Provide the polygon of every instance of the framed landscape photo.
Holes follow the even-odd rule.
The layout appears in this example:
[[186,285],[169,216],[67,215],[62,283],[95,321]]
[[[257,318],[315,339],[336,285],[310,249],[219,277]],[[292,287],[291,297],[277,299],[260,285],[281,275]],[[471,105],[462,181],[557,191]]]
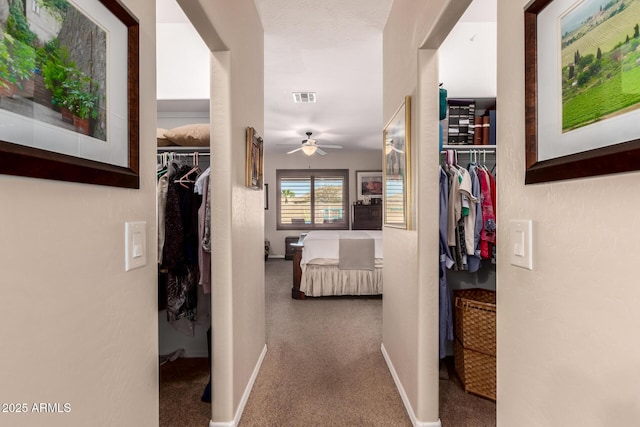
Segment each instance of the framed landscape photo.
[[391,227],[410,229],[410,190],[411,186],[410,173],[410,156],[411,100],[410,96],[406,96],[403,102],[383,130],[384,165],[383,170],[383,195],[384,225]]
[[357,200],[364,200],[365,197],[371,199],[381,199],[383,191],[382,175],[382,171],[356,171]]
[[640,50],[640,0],[535,0],[525,9],[525,100],[526,130],[526,184],[536,183],[640,170]]
[[248,127],[246,131],[246,186],[253,189],[263,189],[263,140],[256,132],[254,128]]
[[0,23],[0,121],[0,173],[39,178],[132,188],[139,188],[139,25],[137,20],[116,0],[64,0],[28,2],[12,0],[0,3],[0,16],[10,17]]

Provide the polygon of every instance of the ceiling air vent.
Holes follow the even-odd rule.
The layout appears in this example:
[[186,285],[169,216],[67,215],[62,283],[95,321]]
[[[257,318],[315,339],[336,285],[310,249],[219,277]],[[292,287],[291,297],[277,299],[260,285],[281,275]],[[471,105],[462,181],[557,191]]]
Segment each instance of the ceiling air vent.
[[296,103],[315,103],[316,101],[316,94],[313,92],[294,92],[293,95],[295,104]]

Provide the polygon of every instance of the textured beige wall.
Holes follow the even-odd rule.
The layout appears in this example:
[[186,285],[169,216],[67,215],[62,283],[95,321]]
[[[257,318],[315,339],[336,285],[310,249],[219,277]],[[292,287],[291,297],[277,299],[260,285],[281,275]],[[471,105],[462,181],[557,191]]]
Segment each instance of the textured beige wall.
[[[384,227],[383,231],[385,262],[383,273],[384,290],[383,307],[383,346],[409,403],[415,412],[418,401],[417,383],[418,365],[418,335],[417,234],[415,230],[402,230]],[[416,34],[415,10],[418,5],[406,2],[394,2],[384,31],[383,44],[383,126],[390,120],[407,95],[413,95],[414,102],[417,88],[417,49],[421,41]],[[411,133],[415,134],[415,120],[412,121]],[[411,118],[416,117],[414,110]]]
[[[523,10],[528,1],[498,0],[498,217],[499,235],[498,260],[498,426],[635,426],[640,418],[640,392],[637,385],[640,380],[640,347],[635,336],[640,321],[638,275],[636,270],[640,229],[637,213],[640,205],[633,191],[640,186],[640,173],[629,173],[597,178],[524,186],[524,95]],[[508,261],[508,222],[512,219],[532,219],[534,224],[534,270],[530,271],[511,266]]]
[[213,49],[211,64],[212,177],[217,184],[212,194],[212,254],[212,297],[213,375],[216,379],[213,383],[212,419],[214,423],[227,423],[238,419],[243,397],[265,344],[264,271],[264,225],[263,192],[245,188],[245,133],[247,125],[253,127],[263,135],[264,109],[263,88],[263,32],[253,1],[201,1],[192,3],[184,2],[183,7],[207,45]]
[[[155,2],[147,0],[126,0],[125,4],[140,21],[140,123],[141,189],[135,190],[0,175],[0,298],[3,308],[0,312],[0,334],[2,345],[0,352],[0,403],[70,403],[72,412],[65,414],[0,414],[0,426],[158,426],[157,280],[155,237]],[[124,221],[147,221],[147,267],[128,272],[124,271]]]
[[438,168],[438,153],[437,98],[438,70],[437,49],[469,3],[458,1],[438,1],[427,4],[409,1],[395,1],[384,31],[383,117],[387,123],[408,94],[411,98],[411,164],[412,170],[411,211],[412,230],[384,228],[385,261],[384,276],[385,295],[383,301],[383,345],[406,398],[410,415],[415,422],[438,425],[438,306]]

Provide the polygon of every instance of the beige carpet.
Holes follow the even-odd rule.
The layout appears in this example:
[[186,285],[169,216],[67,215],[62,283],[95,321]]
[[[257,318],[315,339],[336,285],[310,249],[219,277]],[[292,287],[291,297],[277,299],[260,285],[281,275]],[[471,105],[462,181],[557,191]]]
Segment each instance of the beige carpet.
[[439,406],[441,423],[442,427],[496,427],[496,402],[470,393],[465,393],[462,385],[454,372],[454,363],[453,356],[448,356],[441,364],[441,372],[439,384]]
[[211,418],[211,404],[201,402],[200,398],[209,378],[209,366],[207,358],[181,358],[172,362],[168,362],[160,366],[159,409],[159,427],[207,427]]
[[[268,350],[239,424],[240,427],[261,426],[293,427],[302,426],[386,426],[400,427],[412,425],[381,353],[382,303],[381,298],[320,298],[301,301],[291,299],[292,269],[291,261],[271,258],[266,264],[266,322]],[[191,365],[186,358],[161,366],[160,427],[208,426],[210,405],[200,402],[200,396],[208,378],[206,359]],[[440,416],[443,427],[495,427],[495,402],[465,393],[454,375],[444,364],[440,382]],[[188,371],[166,373],[184,364]]]
[[264,426],[412,426],[380,350],[382,301],[379,297],[364,298],[314,298],[301,301],[291,299],[292,273],[291,261],[276,259],[266,262],[267,345],[268,351],[240,422],[241,427]]

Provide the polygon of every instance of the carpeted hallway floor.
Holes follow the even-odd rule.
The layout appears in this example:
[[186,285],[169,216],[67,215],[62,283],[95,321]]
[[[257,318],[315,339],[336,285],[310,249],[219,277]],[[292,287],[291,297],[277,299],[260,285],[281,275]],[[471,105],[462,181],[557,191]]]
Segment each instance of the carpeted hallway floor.
[[381,301],[380,297],[362,298],[313,298],[301,301],[291,299],[292,268],[291,261],[273,260],[266,263],[267,289],[267,354],[240,423],[240,427],[259,426],[412,426],[380,350],[381,338]]
[[[305,426],[408,426],[412,425],[380,350],[382,325],[382,298],[320,298],[301,301],[291,299],[292,263],[281,259],[270,259],[266,264],[266,312],[267,354],[240,421],[239,427],[268,426],[290,427]],[[208,378],[207,360],[180,359],[161,366],[160,411],[160,426],[182,427],[195,426],[207,426],[210,418],[210,405],[200,402],[200,396]],[[454,374],[448,376],[445,363],[440,386],[440,415],[443,427],[495,427],[495,402],[464,393]]]

